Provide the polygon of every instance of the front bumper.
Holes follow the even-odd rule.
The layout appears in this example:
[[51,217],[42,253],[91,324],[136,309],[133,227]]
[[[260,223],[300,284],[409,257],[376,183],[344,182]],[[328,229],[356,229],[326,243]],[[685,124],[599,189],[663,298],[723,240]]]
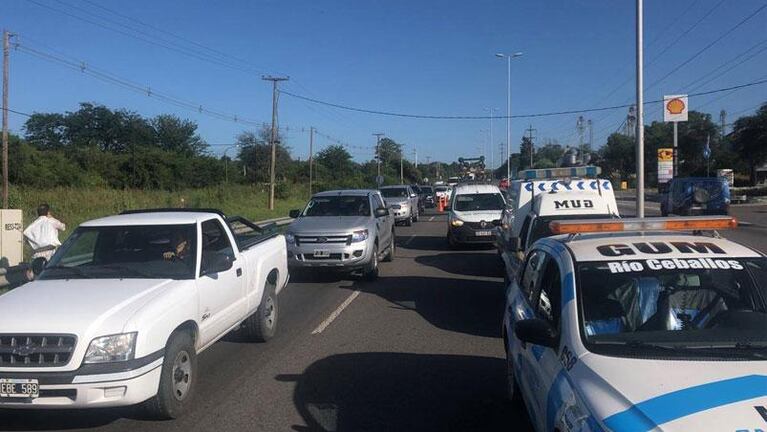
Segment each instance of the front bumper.
[[[352,271],[367,266],[371,260],[372,256],[372,247],[373,243],[369,239],[362,242],[352,243],[348,245],[344,244],[318,244],[296,245],[288,245],[288,266],[294,268],[325,268]],[[314,257],[317,250],[328,251],[329,257]]]
[[[133,405],[146,401],[157,394],[162,370],[163,357],[153,359],[146,357],[142,359],[133,360],[134,364],[147,363],[133,369],[110,372],[105,368],[86,366],[71,372],[0,372],[0,378],[23,378],[38,379],[40,388],[40,397],[33,399],[0,399],[0,408],[19,409],[74,408],[116,407]],[[104,373],[82,374],[90,370],[96,372],[100,368]]]
[[390,210],[393,216],[394,216],[395,222],[401,222],[407,220],[412,216],[412,210],[411,206],[406,208],[402,208],[398,209],[392,208]]
[[[495,232],[496,230],[494,226],[489,226],[484,229],[477,229],[464,225],[456,227],[449,225],[450,234],[455,242],[460,243],[487,244],[496,244],[496,239]],[[488,232],[488,235],[478,235],[479,232]]]

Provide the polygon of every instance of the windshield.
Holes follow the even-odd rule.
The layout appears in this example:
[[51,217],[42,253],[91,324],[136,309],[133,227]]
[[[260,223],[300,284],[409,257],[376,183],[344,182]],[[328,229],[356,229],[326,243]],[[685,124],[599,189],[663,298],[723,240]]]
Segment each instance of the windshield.
[[435,189],[436,192],[445,192],[447,191],[447,187],[441,186],[437,186]]
[[501,194],[499,193],[482,193],[480,194],[461,194],[456,196],[455,199],[454,210],[459,211],[472,211],[495,210],[503,210],[505,207],[505,203]]
[[545,216],[536,218],[533,223],[530,234],[529,244],[531,245],[539,239],[553,235],[550,228],[550,222],[557,220],[586,219],[601,219],[614,217],[609,214],[588,214],[586,215],[572,215],[550,216]]
[[429,186],[422,186],[421,189],[422,193],[425,194],[432,194],[433,192],[431,187]]
[[629,346],[633,352],[657,354],[652,345],[660,345],[678,354],[691,355],[736,355],[726,349],[754,347],[764,348],[767,343],[767,258],[730,259],[687,258],[583,263],[578,266],[579,301],[581,306],[581,331],[590,350],[606,350],[619,354]]
[[135,278],[162,279],[193,279],[195,275],[196,255],[196,229],[194,224],[182,225],[80,227],[72,234],[53,257],[38,279]]
[[383,197],[388,198],[408,198],[409,196],[406,188],[385,188],[380,190]]
[[370,216],[371,212],[368,197],[359,195],[359,196],[349,195],[351,196],[329,196],[315,197],[308,203],[303,216],[321,217],[326,216]]

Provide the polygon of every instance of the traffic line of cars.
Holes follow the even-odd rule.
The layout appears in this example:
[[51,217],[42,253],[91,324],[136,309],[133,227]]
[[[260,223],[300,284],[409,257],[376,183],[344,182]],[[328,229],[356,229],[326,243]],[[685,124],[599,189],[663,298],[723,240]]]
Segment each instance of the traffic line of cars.
[[[510,185],[510,202],[495,236],[507,269],[507,294],[502,330],[507,362],[507,392],[513,401],[524,404],[537,431],[764,430],[767,425],[767,259],[762,253],[719,236],[718,231],[735,228],[738,222],[728,216],[706,216],[636,219],[619,219],[609,185],[598,179],[521,180]],[[585,190],[594,181],[593,191]]]

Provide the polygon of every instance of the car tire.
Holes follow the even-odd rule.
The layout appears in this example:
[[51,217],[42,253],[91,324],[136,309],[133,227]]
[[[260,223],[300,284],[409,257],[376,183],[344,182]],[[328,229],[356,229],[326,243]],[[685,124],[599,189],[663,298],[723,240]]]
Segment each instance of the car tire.
[[413,222],[418,222],[420,214],[420,210],[418,210],[417,212],[416,210],[415,216],[413,218]]
[[392,232],[392,237],[389,249],[389,251],[383,261],[386,262],[392,262],[394,259],[396,247],[395,245],[395,241],[394,232]]
[[378,278],[379,274],[378,257],[378,247],[377,243],[374,247],[370,263],[368,265],[363,275],[364,279],[368,281],[374,281]]
[[[506,393],[507,399],[513,404],[518,404],[521,400],[521,396],[520,391],[515,375],[513,360],[512,359],[507,346],[505,350],[506,352],[506,369],[507,367],[506,376],[507,380],[506,389]],[[505,337],[503,342],[507,343]]]
[[265,342],[271,339],[275,335],[277,327],[279,314],[278,299],[276,292],[276,288],[273,283],[267,282],[265,286],[260,305],[254,313],[243,322],[243,331],[246,339],[257,342]]
[[413,221],[413,217],[412,214],[404,221],[404,225],[407,226],[412,226]]
[[197,362],[193,338],[188,331],[177,331],[172,334],[165,348],[164,358],[158,392],[155,396],[144,403],[145,410],[151,418],[166,420],[178,418],[189,408],[196,382]]

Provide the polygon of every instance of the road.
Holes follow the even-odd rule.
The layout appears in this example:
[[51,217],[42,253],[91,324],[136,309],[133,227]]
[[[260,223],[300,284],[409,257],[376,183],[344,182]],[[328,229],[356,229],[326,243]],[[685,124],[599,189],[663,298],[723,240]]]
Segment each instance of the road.
[[[470,430],[531,429],[526,415],[519,406],[510,406],[504,399],[505,369],[503,348],[499,333],[504,303],[501,264],[493,249],[446,250],[444,216],[429,214],[412,227],[397,227],[398,252],[394,263],[381,263],[381,277],[375,283],[326,276],[291,282],[281,297],[280,328],[276,337],[267,344],[243,343],[233,334],[201,355],[197,395],[189,415],[176,421],[158,422],[143,419],[135,409],[57,412],[0,411],[0,430],[180,431],[249,431]],[[758,249],[767,250],[767,206],[734,206],[731,213],[751,225],[722,234]],[[632,216],[634,202],[623,200],[618,203],[623,216]],[[647,216],[658,215],[657,203],[648,203]]]
[[428,215],[412,227],[397,227],[398,252],[394,263],[381,263],[381,277],[375,282],[337,279],[331,276],[291,282],[282,295],[278,335],[267,344],[242,343],[234,334],[201,355],[196,397],[189,415],[176,421],[156,422],[143,419],[135,409],[115,410],[49,412],[0,411],[0,430],[182,431],[234,431],[487,430],[510,429],[529,430],[528,418],[520,407],[511,407],[504,398],[505,363],[500,331],[504,300],[501,263],[493,249],[447,250],[444,236],[446,227],[443,215]]

